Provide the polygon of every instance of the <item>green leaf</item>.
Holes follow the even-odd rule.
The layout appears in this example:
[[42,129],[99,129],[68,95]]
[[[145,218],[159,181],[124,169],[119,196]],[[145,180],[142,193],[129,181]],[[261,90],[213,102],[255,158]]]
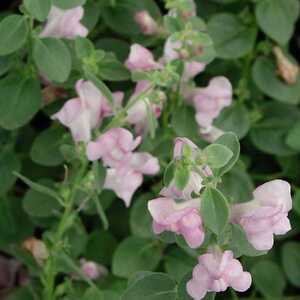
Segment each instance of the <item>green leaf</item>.
[[94,261],[100,264],[110,265],[111,263],[112,257],[117,246],[117,241],[116,239],[110,232],[102,230],[94,230],[89,236],[84,256],[85,257],[90,260]]
[[[28,190],[22,202],[24,210],[26,211],[28,215],[36,217],[49,217],[54,216],[56,211],[58,211],[61,207],[57,200],[53,198],[53,197],[40,192],[38,192],[32,189]],[[48,179],[44,179],[44,180],[39,181],[39,184],[52,188],[53,186],[53,182]]]
[[225,132],[234,132],[241,140],[247,134],[250,128],[250,123],[249,114],[247,110],[243,104],[236,103],[222,110],[222,111],[218,118],[214,121],[214,125]]
[[138,0],[140,1],[132,0],[118,0],[114,6],[107,6],[103,7],[102,15],[107,26],[108,26],[113,30],[119,33],[126,35],[136,35],[141,34],[140,28],[133,18],[136,12],[145,10],[149,12],[151,16],[155,19],[161,18],[160,10],[155,1],[151,0]]
[[299,287],[300,287],[300,243],[298,242],[287,242],[289,243],[284,244],[282,250],[282,261],[284,270],[288,279],[294,286]]
[[223,145],[219,144],[211,144],[205,148],[201,154],[202,159],[207,163],[210,167],[218,169],[225,166],[229,162],[233,155],[233,153],[230,149]]
[[153,242],[152,240],[148,240],[132,236],[131,236],[126,239],[120,243],[113,257],[112,270],[114,275],[125,278],[131,276],[135,272],[145,270],[153,271],[156,268],[161,258],[162,253],[157,243]]
[[254,265],[251,271],[254,283],[256,288],[262,295],[268,299],[272,300],[278,298],[280,299],[283,295],[283,292],[286,285],[285,279],[282,271],[279,266],[272,262],[266,260],[262,260]]
[[14,52],[20,49],[24,45],[28,35],[28,25],[25,17],[18,15],[9,15],[3,19],[0,23],[0,34],[1,38],[0,51],[0,57]]
[[0,187],[0,193],[1,195],[6,193],[14,184],[16,180],[16,178],[13,173],[13,171],[15,171],[19,172],[21,168],[21,163],[19,158],[15,152],[10,149],[6,149],[1,151],[0,156],[0,172],[1,176]]
[[190,172],[189,167],[181,163],[178,163],[175,170],[174,179],[175,185],[179,190],[183,190],[186,186],[188,183],[190,176]]
[[28,123],[38,111],[40,109],[42,98],[40,86],[39,82],[35,79],[30,79],[22,78],[16,75],[11,76],[7,77],[0,81],[0,126],[6,129],[10,130],[18,128]]
[[50,11],[52,3],[51,4],[51,0],[24,0],[23,4],[24,2],[25,7],[33,17],[39,21],[45,21]]
[[211,36],[212,37],[217,54],[218,57],[225,59],[233,59],[237,58],[242,57],[251,52],[254,46],[257,33],[255,27],[243,24],[236,15],[225,13],[221,13],[213,16],[208,23],[208,31]]
[[100,77],[104,80],[115,81],[120,81],[129,80],[131,77],[131,75],[127,68],[120,62],[113,56],[115,55],[106,54],[103,60],[102,60],[98,63],[99,73],[98,73]]
[[176,168],[176,164],[175,161],[171,161],[167,166],[165,169],[163,180],[164,186],[169,186],[169,185],[172,181],[174,177]]
[[9,293],[9,296],[5,299],[8,300],[34,300],[34,297],[29,287],[25,286],[27,287],[22,287],[15,290],[11,293]]
[[193,268],[197,263],[197,259],[193,258],[190,256],[185,252],[179,248],[173,248],[170,252],[166,254],[165,259],[165,268],[167,272],[172,278],[178,282],[180,282],[180,281],[186,273],[193,269]]
[[85,300],[105,300],[104,296],[102,292],[102,291],[99,290],[93,287],[91,287],[84,293],[83,298],[80,299]]
[[225,166],[219,169],[218,169],[217,173],[220,177],[221,176],[228,172],[234,166],[238,159],[240,154],[240,146],[239,141],[237,137],[234,133],[228,132],[223,135],[217,139],[214,143],[214,144],[218,144],[223,145],[230,149],[233,154],[231,158]]
[[186,137],[192,139],[199,139],[199,129],[195,119],[195,110],[191,107],[185,105],[178,108],[173,112],[172,117],[171,125],[175,132],[177,136]]
[[52,189],[34,182],[27,178],[17,172],[13,172],[15,176],[16,176],[20,179],[30,187],[37,192],[39,192],[52,197],[57,200],[61,203],[63,202],[62,199],[58,193]]
[[257,2],[255,11],[257,20],[260,27],[266,34],[280,44],[284,45],[289,41],[294,31],[294,26],[299,16],[300,6],[298,0],[262,0]]
[[54,38],[45,38],[41,39],[35,39],[34,43],[33,52],[33,56],[36,63],[38,67],[40,72],[46,76],[51,80],[58,82],[63,82],[67,80],[70,74],[71,70],[71,56],[70,52],[68,48],[62,40]]
[[109,223],[103,207],[101,202],[97,195],[94,195],[92,198],[93,202],[94,201],[97,212],[100,219],[102,223],[105,230],[107,230],[109,226]]
[[65,10],[70,9],[75,7],[84,5],[86,2],[86,0],[52,0],[53,5]]
[[264,57],[258,57],[255,62],[252,69],[252,77],[255,83],[260,90],[268,96],[278,101],[290,104],[295,104],[299,103],[300,99],[300,75],[296,83],[292,85],[285,84],[277,75],[275,63],[271,59]]
[[254,125],[250,132],[250,137],[254,145],[260,150],[267,153],[271,154],[275,154],[281,156],[291,155],[297,152],[291,148],[285,143],[287,134],[290,129],[295,123],[299,118],[299,112],[295,110],[294,106],[274,102],[270,102],[260,107],[266,117]]
[[286,138],[286,142],[288,146],[297,151],[300,151],[300,121],[297,121],[289,130]]
[[38,164],[45,166],[57,166],[61,164],[64,160],[60,150],[61,143],[62,141],[62,137],[64,133],[64,129],[60,127],[56,128],[53,127],[45,130],[35,138],[30,151],[30,156],[33,161]]
[[293,199],[293,209],[299,216],[300,214],[300,190],[298,189],[296,189]]
[[152,194],[148,193],[141,195],[135,202],[134,202],[130,212],[130,228],[133,235],[143,238],[153,238],[152,223],[152,218],[149,212],[147,207],[148,201],[149,200],[154,198]]
[[76,37],[75,42],[75,47],[76,55],[81,59],[89,57],[94,54],[95,49],[93,44],[89,39],[81,37]]
[[140,299],[147,300],[174,300],[176,296],[176,290],[175,292],[176,284],[168,275],[160,273],[149,273],[134,281],[127,289],[121,297],[120,300],[142,300]]
[[229,221],[229,206],[227,200],[221,192],[214,188],[209,187],[205,189],[201,202],[201,213],[205,225],[216,234],[220,235]]
[[244,231],[240,226],[235,224],[231,224],[231,237],[229,243],[229,247],[234,253],[236,258],[244,255],[247,256],[253,257],[263,255],[267,253],[265,252],[256,250],[249,242]]

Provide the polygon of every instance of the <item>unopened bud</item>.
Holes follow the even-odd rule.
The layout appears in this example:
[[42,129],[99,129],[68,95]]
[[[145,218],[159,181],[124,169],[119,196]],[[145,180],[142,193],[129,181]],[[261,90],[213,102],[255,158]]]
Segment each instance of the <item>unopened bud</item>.
[[92,261],[86,261],[85,259],[81,259],[80,261],[81,265],[81,269],[82,271],[87,277],[88,278],[92,280],[95,280],[101,277],[101,276],[105,276],[107,274],[107,270],[105,267],[98,264]]
[[49,254],[47,249],[46,246],[43,241],[38,239],[34,237],[31,237],[29,238],[23,242],[22,246],[28,251],[31,253],[38,263],[39,264],[41,264],[48,258]]
[[158,33],[159,29],[159,27],[157,23],[148,12],[149,11],[143,10],[145,11],[140,11],[135,14],[134,18],[136,22],[140,27],[141,31],[146,35],[152,35]]
[[276,46],[273,48],[273,52],[276,58],[277,62],[278,73],[286,83],[291,85],[296,83],[299,72],[299,68],[298,65],[292,63],[284,54],[280,47]]

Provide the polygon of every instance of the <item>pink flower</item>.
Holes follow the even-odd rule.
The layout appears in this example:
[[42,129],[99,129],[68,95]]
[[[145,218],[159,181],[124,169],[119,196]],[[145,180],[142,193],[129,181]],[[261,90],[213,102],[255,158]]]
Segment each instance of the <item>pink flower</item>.
[[195,300],[202,300],[208,292],[223,292],[229,287],[230,287],[239,292],[243,292],[250,288],[252,280],[250,272],[244,272],[241,264],[238,260],[234,259],[232,251],[225,251],[224,253],[220,252],[206,253],[198,258],[198,263],[193,271],[193,277],[187,284],[187,293]]
[[92,261],[86,261],[85,259],[81,259],[80,261],[82,273],[88,277],[86,278],[92,279],[90,280],[95,280],[102,276],[106,275],[108,272],[106,268]]
[[78,36],[85,37],[88,35],[88,29],[81,24],[80,21],[84,14],[84,9],[80,6],[67,10],[62,10],[54,6],[53,6],[49,14],[47,22],[43,30],[40,34],[41,37],[51,37],[73,39]]
[[[79,97],[77,98],[71,99],[65,103],[61,110],[52,116],[52,119],[56,119],[60,121],[63,125],[69,128],[75,141],[81,141],[88,142],[91,138],[91,130],[95,128],[101,124],[103,118],[111,114],[112,110],[108,103],[107,99],[103,95],[99,89],[90,81],[79,80],[76,84],[76,90]],[[118,95],[119,99],[120,97],[119,93]]]
[[193,101],[195,108],[197,112],[196,119],[200,127],[204,128],[208,127],[212,125],[214,119],[219,115],[223,108],[230,105],[232,101],[232,87],[230,81],[224,77],[220,76],[214,78],[210,80],[208,87],[204,88],[198,88],[195,93]]
[[125,64],[128,69],[132,71],[147,71],[157,69],[162,67],[156,62],[155,61],[153,56],[151,52],[146,48],[138,44],[133,44],[131,47],[130,51],[129,56]]
[[[162,103],[154,103],[152,102],[148,104],[148,108],[146,103],[145,100],[140,99],[139,101],[138,101],[129,108],[127,112],[127,120],[129,124],[131,124],[135,125],[135,132],[138,134],[142,134],[147,131],[148,127],[148,118],[147,109],[148,109],[151,108],[155,117],[158,118],[160,117],[162,109]],[[129,101],[131,101],[136,97],[146,90],[150,87],[150,82],[146,80],[142,80],[142,81],[137,82],[135,89],[135,90]]]
[[216,140],[224,134],[224,131],[214,126],[210,126],[205,128],[200,128],[200,133],[203,139],[208,142],[211,143],[215,142]]
[[141,141],[141,137],[134,138],[131,132],[125,129],[121,128],[113,128],[102,135],[94,142],[89,142],[87,149],[87,155],[88,159],[92,161],[97,160],[101,158],[106,166],[117,167],[121,164],[123,164],[125,160],[128,160],[132,153],[131,152],[139,145]]
[[148,175],[154,175],[159,172],[160,167],[157,158],[154,157],[147,153],[134,153],[125,161],[123,161],[123,165],[118,166],[120,168],[108,169],[104,185],[105,188],[113,190],[117,195],[120,198],[124,201],[127,207],[130,205],[132,197],[135,192],[141,185],[143,181],[143,174]]
[[[173,37],[169,37],[166,42],[164,48],[164,52],[163,61],[167,63],[168,63],[176,59],[178,59],[182,57],[180,51],[182,48],[182,43],[179,41],[173,41]],[[184,71],[182,77],[182,82],[186,82],[190,80],[204,70],[206,66],[206,64],[198,62],[194,60],[186,62],[185,61]]]
[[149,13],[148,11],[144,10],[142,11],[140,11],[135,14],[134,18],[136,22],[140,27],[142,32],[146,35],[151,35],[156,34],[159,30],[159,26]]
[[197,145],[187,138],[179,138],[181,137],[177,138],[176,137],[175,141],[173,153],[173,157],[179,159],[181,159],[183,156],[183,150],[185,145],[189,147],[191,149],[192,155],[192,159],[196,159],[197,154],[199,150]]
[[202,177],[197,173],[192,171],[191,173],[190,171],[190,176],[189,181],[187,185],[182,191],[176,188],[175,184],[172,180],[171,184],[168,187],[164,187],[159,194],[167,198],[177,199],[192,200],[192,193],[199,193],[202,187]]
[[202,220],[199,214],[199,205],[200,207],[199,199],[186,201],[178,205],[172,198],[158,198],[148,202],[148,209],[150,213],[153,218],[153,230],[155,234],[159,234],[165,231],[170,231],[183,236],[187,243],[191,248],[197,248],[203,243],[205,234],[204,229],[202,225]]
[[232,213],[231,222],[240,225],[244,229],[250,243],[258,250],[264,251],[272,248],[274,241],[273,235],[282,235],[288,232],[291,228],[290,222],[288,218],[288,213],[292,208],[291,188],[287,182],[282,180],[273,180],[262,185],[255,189],[253,193],[254,197],[254,200],[244,203],[232,205]]

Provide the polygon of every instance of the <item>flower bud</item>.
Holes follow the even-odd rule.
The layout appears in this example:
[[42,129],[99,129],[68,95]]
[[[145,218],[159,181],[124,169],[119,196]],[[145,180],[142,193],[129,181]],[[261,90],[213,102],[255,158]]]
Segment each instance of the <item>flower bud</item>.
[[146,10],[142,10],[144,11],[140,11],[135,14],[134,18],[136,22],[139,26],[142,32],[146,35],[152,35],[158,33],[159,29],[159,27],[155,20],[152,17]]
[[88,278],[92,280],[95,280],[102,276],[105,276],[107,273],[107,269],[103,266],[99,265],[96,263],[92,261],[86,261],[85,259],[81,259],[80,261],[81,265],[81,269],[82,271],[87,277]]
[[280,47],[276,46],[273,48],[273,52],[276,58],[277,62],[277,66],[278,70],[277,71],[279,75],[287,84],[291,85],[296,83],[299,72],[299,68],[298,65],[292,63],[284,54]]
[[23,242],[22,246],[28,251],[31,253],[38,263],[39,264],[41,264],[48,258],[49,254],[47,249],[46,246],[43,241],[38,239],[34,237],[31,237],[29,238]]

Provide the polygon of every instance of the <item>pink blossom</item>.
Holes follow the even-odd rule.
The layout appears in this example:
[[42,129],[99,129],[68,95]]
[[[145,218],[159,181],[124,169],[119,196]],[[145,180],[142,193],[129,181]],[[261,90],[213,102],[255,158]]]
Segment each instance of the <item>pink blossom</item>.
[[80,6],[67,10],[62,10],[54,6],[53,5],[49,14],[47,22],[43,30],[40,34],[41,37],[51,37],[73,39],[78,36],[85,37],[88,35],[88,29],[80,23],[80,21],[84,14],[84,9]]
[[187,284],[187,293],[195,300],[202,300],[208,292],[223,292],[229,287],[230,287],[239,292],[243,292],[249,289],[252,281],[251,274],[248,272],[243,271],[243,268],[240,262],[236,259],[234,259],[232,251],[226,251],[223,253],[215,250],[213,253],[207,253],[198,257],[198,262],[193,271],[193,277]]
[[192,159],[196,159],[196,158],[198,151],[199,150],[197,145],[187,138],[182,138],[180,137],[175,139],[173,154],[173,157],[179,159],[181,159],[183,156],[183,150],[185,145],[189,147],[191,149],[192,155]]
[[106,268],[92,261],[88,261],[84,259],[81,259],[80,261],[82,273],[88,277],[86,278],[92,279],[90,280],[95,280],[102,276],[106,275],[108,272]]
[[151,51],[144,47],[138,44],[133,44],[131,47],[128,59],[126,60],[125,64],[128,69],[132,71],[147,71],[157,69],[162,67],[155,61]]
[[132,197],[135,192],[141,185],[143,181],[143,174],[148,175],[154,175],[159,172],[159,164],[158,159],[147,153],[134,153],[125,161],[123,161],[123,165],[121,165],[117,168],[108,169],[104,185],[105,188],[113,190],[117,195],[120,198],[124,201],[127,207],[130,205]]
[[144,10],[142,11],[140,11],[135,14],[134,18],[136,22],[140,27],[142,32],[146,35],[151,35],[155,34],[159,31],[159,27],[157,23],[152,17],[149,13],[148,11]]
[[[76,84],[76,90],[79,98],[74,98],[67,101],[64,105],[61,110],[52,116],[52,119],[56,119],[60,121],[63,125],[69,128],[75,141],[81,141],[88,142],[91,138],[91,130],[95,128],[101,124],[103,118],[111,114],[112,110],[109,105],[107,100],[101,92],[93,83],[89,81],[79,80]],[[121,94],[118,94],[119,99]]]
[[187,243],[191,248],[197,248],[203,243],[205,234],[204,229],[202,224],[202,220],[199,214],[199,205],[200,207],[199,199],[197,199],[186,201],[179,204],[170,198],[158,198],[148,202],[148,209],[150,213],[153,218],[153,230],[155,234],[159,234],[165,231],[170,231],[183,236]]
[[[166,42],[164,48],[164,52],[163,61],[167,63],[168,63],[176,59],[177,59],[181,58],[180,49],[181,51],[182,45],[181,41],[176,40],[174,41],[172,37],[169,37]],[[186,82],[190,80],[197,75],[203,71],[205,70],[206,64],[193,60],[185,62],[184,71],[182,77],[182,82]]]
[[203,139],[208,142],[211,143],[215,142],[216,140],[224,134],[224,131],[214,126],[210,126],[205,128],[200,128],[200,133]]
[[250,243],[258,250],[264,251],[272,248],[274,241],[273,235],[282,235],[289,231],[291,228],[290,222],[288,218],[288,213],[292,208],[291,188],[287,182],[282,180],[273,180],[260,186],[253,191],[254,200],[244,203],[232,205],[232,213],[231,222],[240,225],[244,229]]
[[131,132],[125,129],[121,128],[114,128],[99,136],[95,142],[89,142],[87,149],[87,155],[88,159],[92,161],[97,160],[101,158],[106,166],[117,167],[121,164],[123,164],[125,160],[128,160],[132,153],[131,152],[139,145],[141,141],[141,137],[134,138]]
[[[144,101],[141,99],[134,104],[128,109],[127,114],[127,120],[129,124],[135,125],[135,130],[137,134],[142,134],[147,131],[148,127],[148,118],[147,109],[151,108],[156,119],[160,117],[162,109],[162,102],[158,103],[153,103],[153,102],[146,104],[146,100]],[[129,101],[134,101],[132,100],[150,87],[150,82],[146,80],[141,81],[137,82],[134,92]],[[148,108],[147,107],[148,104]]]
[[198,88],[195,93],[193,101],[195,108],[197,112],[196,119],[200,127],[204,128],[208,127],[212,125],[214,119],[218,117],[223,108],[230,105],[232,101],[232,88],[231,84],[227,78],[221,76],[212,78],[210,81],[208,87],[204,88]]
[[197,173],[192,171],[191,173],[190,171],[190,176],[189,181],[187,185],[182,191],[176,188],[174,181],[172,181],[168,187],[164,187],[159,194],[167,198],[177,199],[192,200],[192,193],[199,193],[202,187],[202,177]]

